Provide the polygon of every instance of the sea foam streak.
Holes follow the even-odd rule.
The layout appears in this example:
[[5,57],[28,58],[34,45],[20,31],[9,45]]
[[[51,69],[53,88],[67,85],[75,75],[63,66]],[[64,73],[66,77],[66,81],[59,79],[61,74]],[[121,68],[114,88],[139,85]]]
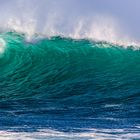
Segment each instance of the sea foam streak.
[[[43,129],[45,130],[40,130],[37,132],[28,133],[26,132],[16,132],[0,131],[0,139],[10,140],[21,139],[33,140],[38,139],[54,140],[61,139],[67,139],[71,140],[75,139],[80,140],[90,139],[103,140],[105,139],[110,140],[114,139],[121,140],[121,139],[126,140],[130,140],[135,138],[136,140],[139,136],[140,138],[140,134],[139,134],[137,129],[134,130],[136,131],[131,130],[115,129],[94,129],[89,131],[91,132],[75,133],[62,132],[46,129],[47,130]],[[115,135],[114,137],[113,133],[117,133],[116,137]],[[125,131],[128,133],[130,134],[126,134]]]

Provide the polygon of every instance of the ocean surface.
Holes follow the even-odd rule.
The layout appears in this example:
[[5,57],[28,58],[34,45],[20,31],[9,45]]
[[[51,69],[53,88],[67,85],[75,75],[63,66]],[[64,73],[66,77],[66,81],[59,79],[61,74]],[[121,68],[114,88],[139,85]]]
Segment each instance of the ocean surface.
[[117,140],[140,140],[140,51],[138,47],[134,46],[123,46],[106,42],[102,42],[85,39],[75,39],[57,36],[46,38],[35,34],[31,42],[27,40],[25,34],[14,32],[2,32],[0,35],[0,140],[37,140],[73,140]]

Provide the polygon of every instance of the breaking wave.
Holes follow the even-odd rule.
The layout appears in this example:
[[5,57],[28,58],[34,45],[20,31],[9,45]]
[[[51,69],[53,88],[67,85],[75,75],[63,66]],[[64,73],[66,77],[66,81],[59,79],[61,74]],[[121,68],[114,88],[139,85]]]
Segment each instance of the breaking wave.
[[112,98],[114,102],[137,97],[139,95],[140,89],[139,87],[140,77],[139,71],[140,67],[139,61],[140,57],[140,51],[135,49],[134,50],[135,46],[128,46],[125,48],[122,46],[105,42],[99,42],[91,40],[83,39],[77,40],[70,38],[66,38],[58,36],[47,38],[41,37],[36,35],[32,41],[33,42],[27,42],[25,34],[14,32],[3,32],[0,36],[0,92],[0,100],[19,99],[43,99],[66,103],[81,105],[84,103],[88,105],[101,101],[111,101]]

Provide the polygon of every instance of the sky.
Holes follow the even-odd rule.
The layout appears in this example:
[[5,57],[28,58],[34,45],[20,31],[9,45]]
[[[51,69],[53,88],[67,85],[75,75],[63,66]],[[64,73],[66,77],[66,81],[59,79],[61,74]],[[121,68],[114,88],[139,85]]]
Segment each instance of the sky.
[[[111,28],[112,24],[114,24],[114,28],[115,28],[124,34],[131,36],[137,40],[140,41],[140,27],[139,29],[140,21],[140,0],[0,0],[0,13],[1,17],[0,21],[0,25],[7,25],[11,19],[12,18],[20,19],[20,25],[22,25],[26,20],[26,24],[29,19],[33,19],[36,23],[36,28],[39,30],[43,29],[45,31],[44,26],[49,28],[53,28],[50,25],[56,28],[59,33],[62,29],[64,31],[72,30],[76,23],[80,21],[84,21],[83,28],[86,28],[91,25],[90,22],[94,22],[98,23],[102,26],[106,25]],[[107,23],[112,22],[109,24]]]

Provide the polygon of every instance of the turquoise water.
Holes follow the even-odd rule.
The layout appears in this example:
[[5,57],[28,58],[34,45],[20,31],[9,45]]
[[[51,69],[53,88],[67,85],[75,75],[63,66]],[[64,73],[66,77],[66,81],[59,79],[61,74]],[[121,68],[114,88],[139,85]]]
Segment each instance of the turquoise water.
[[[69,38],[64,38],[59,36],[48,38],[43,38],[35,36],[32,41],[26,41],[26,35],[14,32],[5,32],[0,34],[0,137],[7,135],[17,136],[18,134],[24,137],[28,136],[32,139],[59,139],[94,139],[98,138],[117,139],[117,138],[132,139],[140,137],[139,133],[140,131],[140,50],[135,50],[132,45],[126,48],[125,47],[105,42],[99,42],[88,40],[76,40]],[[35,133],[36,137],[31,135]]]

